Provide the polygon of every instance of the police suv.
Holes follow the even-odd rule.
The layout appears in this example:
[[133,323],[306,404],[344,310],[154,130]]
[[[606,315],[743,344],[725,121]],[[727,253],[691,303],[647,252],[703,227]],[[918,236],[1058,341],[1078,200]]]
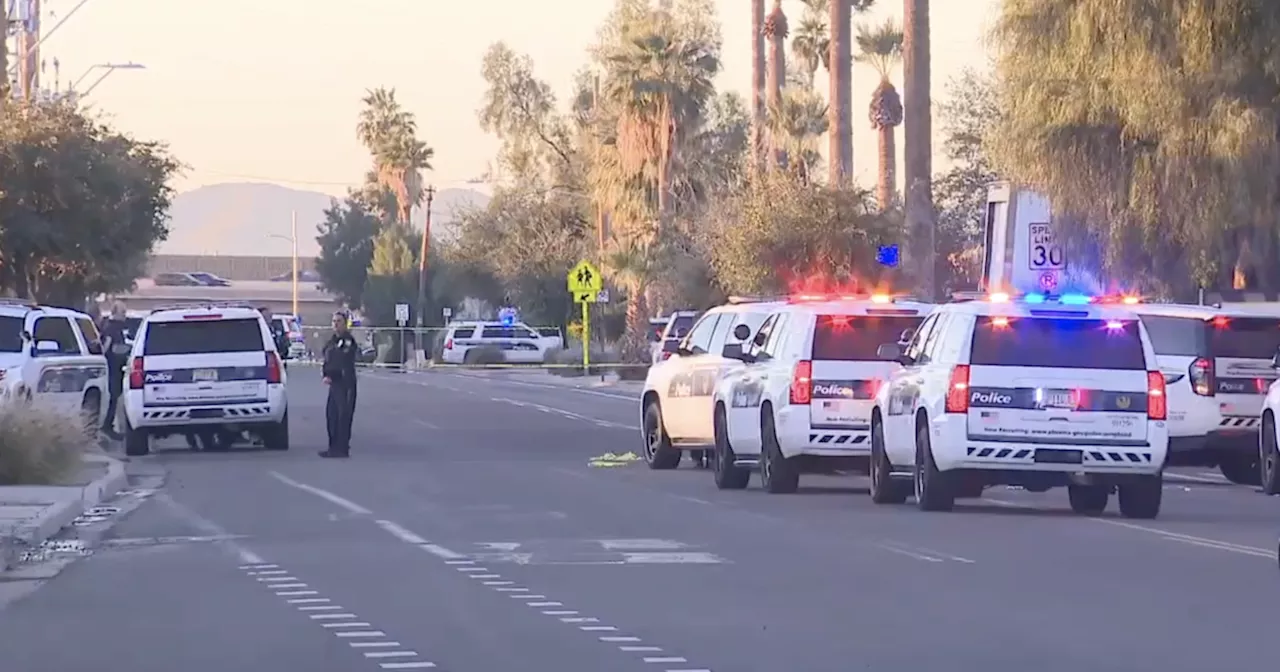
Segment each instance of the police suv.
[[447,325],[440,360],[448,364],[474,364],[479,362],[477,349],[484,346],[502,351],[504,363],[543,363],[547,350],[562,344],[558,336],[545,337],[528,325],[518,322],[506,323],[499,321],[455,321]]
[[1143,304],[1134,306],[1147,331],[1167,385],[1169,400],[1170,466],[1216,466],[1229,481],[1256,486],[1261,482],[1259,429],[1262,422],[1263,400],[1277,374],[1271,363],[1280,345],[1280,309],[1261,305],[1209,306]]
[[1154,518],[1159,514],[1168,442],[1166,383],[1145,330],[1131,306],[1087,296],[1028,294],[1012,301],[1008,295],[994,294],[985,298],[942,305],[921,325],[905,348],[891,342],[880,347],[880,355],[903,365],[878,392],[872,411],[871,496],[876,503],[900,503],[913,493],[921,510],[950,510],[958,497],[979,497],[985,487],[999,484],[1016,485],[1037,493],[1065,484],[1073,511],[1091,516],[1103,513],[1113,490],[1118,490],[1121,515],[1132,518]]
[[98,332],[90,316],[78,311],[42,306],[23,299],[0,298],[0,403],[8,401],[38,401],[71,415],[81,413],[87,426],[95,431],[101,424],[101,413],[107,398],[107,366]]
[[663,341],[662,350],[668,357],[654,364],[649,368],[643,388],[640,409],[645,461],[651,469],[675,469],[679,464],[685,451],[693,451],[696,460],[715,444],[712,423],[712,396],[718,379],[727,371],[742,366],[739,354],[743,344],[779,305],[778,301],[733,297],[729,303],[706,311],[682,339]]
[[726,374],[714,388],[712,420],[715,444],[715,482],[720,489],[742,489],[748,484],[751,469],[758,467],[762,487],[770,493],[795,493],[802,473],[849,469],[867,473],[870,451],[870,416],[877,389],[900,365],[878,357],[878,346],[908,337],[934,309],[932,305],[885,295],[843,297],[796,297],[769,316],[739,356],[746,365]]
[[237,304],[201,304],[157,309],[140,324],[127,367],[127,383],[123,400],[125,415],[125,449],[128,456],[146,455],[150,449],[150,439],[176,434],[218,431],[238,436],[245,431],[258,437],[269,451],[289,449],[288,404],[286,390],[286,373],[265,319],[254,307]]

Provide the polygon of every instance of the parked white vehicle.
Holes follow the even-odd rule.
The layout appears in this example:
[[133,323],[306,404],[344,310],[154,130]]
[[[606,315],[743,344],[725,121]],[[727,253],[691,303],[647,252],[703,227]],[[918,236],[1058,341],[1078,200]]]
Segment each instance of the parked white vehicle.
[[107,366],[97,330],[91,317],[79,311],[41,306],[28,301],[0,298],[0,403],[38,401],[72,415],[81,414],[88,428],[98,429],[107,400]]
[[544,361],[545,354],[552,346],[554,339],[547,338],[526,324],[518,322],[508,325],[495,321],[459,321],[448,324],[440,359],[446,364],[472,364],[476,362],[476,348],[491,347],[502,351],[505,363],[539,363]]
[[1113,490],[1118,490],[1121,515],[1131,518],[1156,518],[1162,504],[1162,475],[1168,453],[1168,403],[1165,380],[1147,334],[1130,305],[1102,305],[1090,296],[1068,295],[1058,297],[1030,294],[1014,302],[1004,295],[992,295],[989,299],[942,305],[923,323],[904,350],[894,343],[881,346],[881,355],[904,365],[878,393],[872,413],[871,495],[876,503],[901,503],[914,494],[920,510],[950,510],[958,497],[977,497],[990,485],[1015,485],[1037,492],[1067,485],[1072,510],[1085,515],[1101,515]]
[[879,295],[870,297],[798,301],[782,306],[767,319],[739,356],[746,365],[729,371],[718,381],[713,397],[713,430],[715,442],[715,484],[722,489],[746,488],[752,468],[758,467],[762,487],[772,493],[796,492],[801,474],[844,469],[868,473],[871,411],[876,391],[901,365],[878,357],[879,345],[908,338],[935,307],[929,304]]

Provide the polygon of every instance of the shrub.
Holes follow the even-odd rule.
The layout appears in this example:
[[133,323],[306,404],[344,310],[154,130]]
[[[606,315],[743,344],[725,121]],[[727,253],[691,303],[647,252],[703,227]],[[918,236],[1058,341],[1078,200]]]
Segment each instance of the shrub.
[[90,439],[82,421],[78,418],[42,405],[19,402],[0,403],[0,485],[29,484],[33,485],[56,484],[74,475],[80,468],[80,458]]
[[475,366],[502,364],[506,361],[505,354],[501,349],[494,346],[478,346],[468,350],[464,356],[464,364]]
[[[585,374],[582,367],[582,351],[580,347],[565,349],[550,349],[544,356],[544,363],[560,365],[548,368],[548,372],[554,375],[565,377],[579,377]],[[600,367],[596,364],[615,364],[619,361],[616,353],[611,351],[598,352],[593,350],[590,355],[591,366],[587,374],[592,375],[599,375],[604,371],[615,367]]]

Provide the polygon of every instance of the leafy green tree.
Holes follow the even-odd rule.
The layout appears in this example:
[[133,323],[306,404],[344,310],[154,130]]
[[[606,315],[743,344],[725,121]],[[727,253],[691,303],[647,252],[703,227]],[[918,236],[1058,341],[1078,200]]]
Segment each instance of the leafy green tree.
[[80,307],[88,294],[127,290],[144,271],[147,258],[154,246],[168,235],[167,212],[173,193],[167,183],[180,167],[161,144],[140,141],[112,129],[68,103],[25,104],[0,101],[0,267],[0,290],[50,303]]
[[368,209],[363,199],[349,195],[342,203],[335,200],[324,213],[325,220],[316,227],[319,234],[316,239],[320,248],[316,269],[324,289],[338,296],[350,307],[359,308],[364,305],[364,295],[369,269],[374,257],[374,240],[385,227],[383,221]]
[[977,289],[982,256],[981,241],[984,228],[987,188],[997,177],[987,150],[994,129],[1001,119],[999,96],[994,77],[969,68],[949,83],[947,99],[939,105],[943,149],[952,166],[934,181],[934,199],[938,209],[936,274],[940,284],[951,291]]

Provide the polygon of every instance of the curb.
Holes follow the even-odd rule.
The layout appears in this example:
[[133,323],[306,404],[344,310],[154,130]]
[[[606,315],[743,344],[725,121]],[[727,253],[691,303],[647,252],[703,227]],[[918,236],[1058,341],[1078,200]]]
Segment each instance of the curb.
[[127,485],[127,475],[125,465],[122,461],[102,454],[88,454],[84,456],[86,462],[106,463],[108,473],[81,488],[80,498],[57,502],[49,506],[32,519],[15,526],[7,535],[9,543],[0,537],[0,572],[13,566],[16,555],[20,553],[21,547],[30,548],[40,545],[69,525],[86,510],[115,495]]

